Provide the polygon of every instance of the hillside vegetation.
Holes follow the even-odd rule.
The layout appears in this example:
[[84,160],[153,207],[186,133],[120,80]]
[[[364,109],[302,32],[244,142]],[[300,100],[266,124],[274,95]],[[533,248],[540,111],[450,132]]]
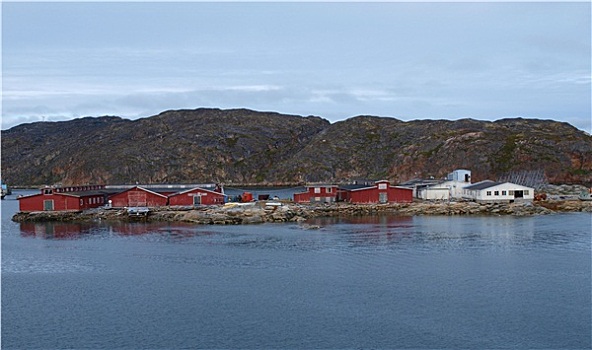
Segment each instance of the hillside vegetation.
[[2,179],[12,185],[29,186],[56,184],[187,183],[219,182],[227,184],[289,184],[312,182],[346,182],[355,179],[387,179],[396,183],[419,177],[443,177],[455,168],[472,169],[474,181],[497,178],[509,172],[543,170],[550,183],[576,183],[590,186],[592,182],[592,136],[566,123],[544,120],[512,118],[490,122],[467,119],[455,121],[439,120],[424,120],[405,122],[392,118],[369,116],[360,116],[333,123],[319,117],[306,117],[248,110],[197,109],[169,111],[150,117],[131,121],[117,117],[84,118],[62,122],[40,122],[20,125],[1,132]]

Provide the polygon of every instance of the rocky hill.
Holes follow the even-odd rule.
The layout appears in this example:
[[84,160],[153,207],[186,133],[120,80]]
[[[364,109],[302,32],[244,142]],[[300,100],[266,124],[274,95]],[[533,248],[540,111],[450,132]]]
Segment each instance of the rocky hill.
[[133,121],[115,117],[84,118],[62,122],[40,122],[20,125],[1,132],[2,179],[14,185],[74,184],[167,183],[191,183],[212,182],[254,184],[321,182],[345,182],[354,179],[385,179],[400,182],[419,177],[442,177],[456,168],[471,169],[475,181],[487,178],[495,179],[509,172],[542,170],[551,183],[577,183],[590,186],[592,182],[592,136],[568,124],[554,121],[515,118],[489,122],[467,119],[455,121],[439,120],[425,120],[405,122],[392,118],[360,116],[333,123],[319,117],[305,117],[247,110],[196,109],[192,110],[167,111],[158,115]]

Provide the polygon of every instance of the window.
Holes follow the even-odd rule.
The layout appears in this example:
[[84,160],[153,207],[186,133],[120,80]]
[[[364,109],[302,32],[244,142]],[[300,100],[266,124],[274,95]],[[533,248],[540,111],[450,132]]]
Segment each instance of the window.
[[524,190],[524,195],[529,195],[529,190]]
[[512,196],[514,195],[514,191],[513,190],[509,190],[509,195]]
[[378,189],[381,190],[387,189],[387,184],[385,183],[381,183],[379,184],[378,185]]
[[486,194],[487,196],[491,196],[491,191],[487,191]]
[[43,200],[44,210],[49,211],[53,211],[54,209],[54,201],[52,200]]
[[497,196],[499,196],[499,191],[494,191],[494,195]]
[[315,187],[314,189],[314,193],[321,193],[321,189],[319,187]]
[[328,187],[326,190],[327,193],[332,193],[332,188]]
[[501,192],[502,194],[502,196],[506,196],[506,192],[507,193],[505,190]]

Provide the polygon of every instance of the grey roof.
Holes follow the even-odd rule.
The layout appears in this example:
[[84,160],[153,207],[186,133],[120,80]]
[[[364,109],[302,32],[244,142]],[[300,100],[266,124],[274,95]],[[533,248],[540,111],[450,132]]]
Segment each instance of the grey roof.
[[478,183],[468,186],[467,186],[462,189],[471,190],[480,190],[488,188],[502,184],[502,182],[497,182],[490,180],[485,180]]
[[437,179],[413,179],[407,181],[400,184],[402,186],[424,185],[429,185],[441,183],[443,182],[443,180]]
[[364,188],[370,188],[374,187],[373,185],[357,184],[351,184],[349,185],[340,185],[339,188],[341,189],[350,190],[354,190]]
[[66,192],[68,191],[62,192],[54,192],[54,194],[59,194],[75,196],[79,197],[84,196],[106,195],[110,195],[121,192],[121,190],[114,190],[101,189],[97,190],[79,191]]

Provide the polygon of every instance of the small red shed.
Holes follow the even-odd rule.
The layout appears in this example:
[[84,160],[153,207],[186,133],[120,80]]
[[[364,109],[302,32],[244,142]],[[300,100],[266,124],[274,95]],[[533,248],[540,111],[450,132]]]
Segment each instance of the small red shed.
[[349,187],[345,186],[340,189],[340,199],[354,203],[364,204],[379,203],[401,203],[412,202],[413,198],[413,190],[410,188],[390,185],[389,181],[385,180],[381,180],[370,186],[357,186]]
[[294,194],[294,202],[301,203],[320,203],[318,202],[332,203],[336,201],[337,197],[338,185],[311,185],[306,187],[306,191],[304,192]]
[[151,207],[166,206],[168,198],[167,196],[138,186],[135,186],[131,188],[110,196],[109,199],[112,207]]
[[[20,212],[45,211],[78,211],[86,209],[95,208],[99,207],[105,204],[105,192],[94,189],[75,192],[69,192],[70,188],[52,188],[49,187],[41,189],[41,193],[26,196],[18,197]],[[79,188],[71,188],[76,191]]]
[[225,196],[223,193],[202,188],[196,187],[191,189],[180,192],[175,193],[168,196],[169,206],[186,206],[205,205],[209,205],[224,204],[225,200]]

